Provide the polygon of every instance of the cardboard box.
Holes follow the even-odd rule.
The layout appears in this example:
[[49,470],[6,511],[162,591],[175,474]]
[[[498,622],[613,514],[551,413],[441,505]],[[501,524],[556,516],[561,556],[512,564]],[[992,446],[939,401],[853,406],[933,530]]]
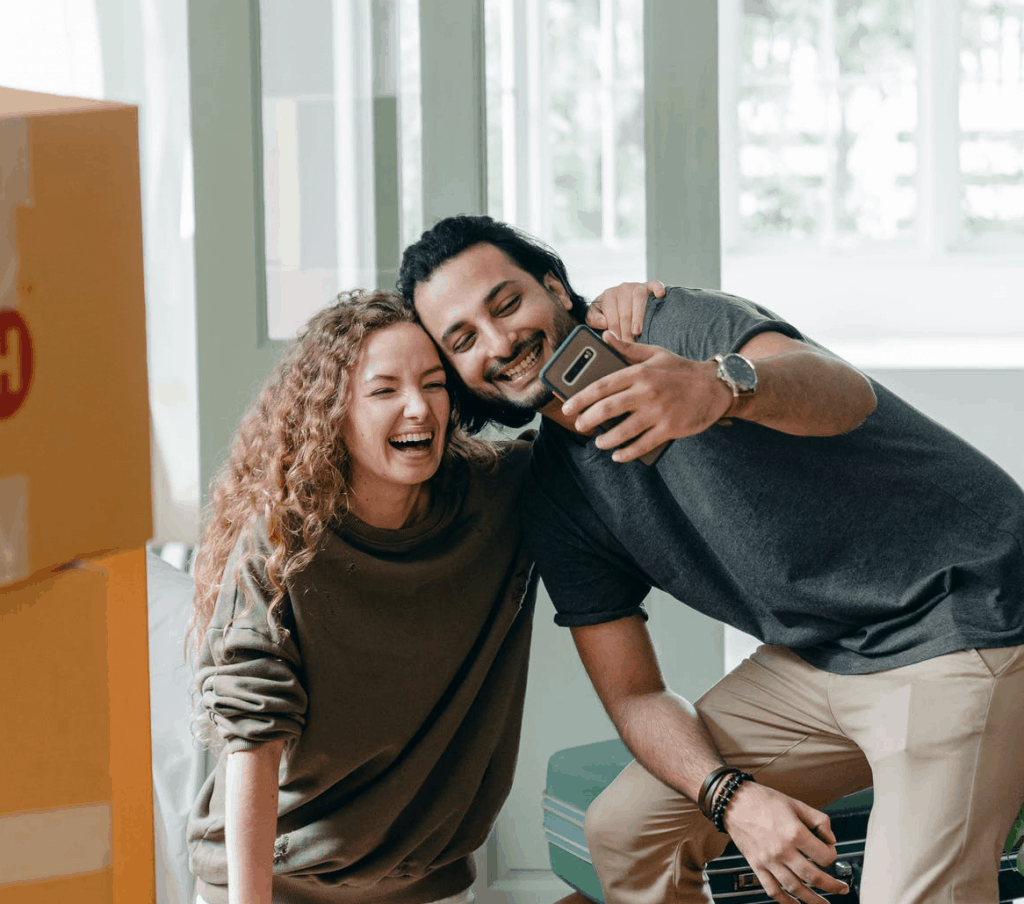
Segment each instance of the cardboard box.
[[26,580],[41,570],[75,559],[138,547],[152,536],[148,396],[136,108],[129,106],[0,89],[0,585]]
[[80,563],[0,593],[0,680],[13,707],[3,739],[4,782],[0,783],[0,903],[55,901],[64,904],[69,893],[76,902],[151,901],[155,898],[151,759],[149,719],[145,548]]
[[127,106],[0,89],[0,666],[7,702],[4,732],[0,733],[0,903],[155,901],[147,636],[145,544],[152,534],[148,398],[136,109]]

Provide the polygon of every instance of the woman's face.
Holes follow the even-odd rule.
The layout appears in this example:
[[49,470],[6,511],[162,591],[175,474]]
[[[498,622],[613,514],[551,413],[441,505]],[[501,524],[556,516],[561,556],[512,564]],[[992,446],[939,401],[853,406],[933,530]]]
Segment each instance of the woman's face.
[[402,322],[370,333],[350,373],[349,404],[342,431],[351,461],[349,483],[356,498],[366,500],[382,494],[390,495],[403,488],[414,489],[434,475],[440,464],[444,447],[450,407],[444,371],[434,345],[426,333],[418,325]]

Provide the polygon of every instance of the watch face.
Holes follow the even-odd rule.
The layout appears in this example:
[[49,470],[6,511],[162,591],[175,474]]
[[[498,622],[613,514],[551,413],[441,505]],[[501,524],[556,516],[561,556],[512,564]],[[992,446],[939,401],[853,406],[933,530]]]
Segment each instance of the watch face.
[[724,356],[721,362],[721,368],[725,379],[736,387],[738,392],[751,392],[756,388],[757,378],[755,369],[745,358],[737,354],[730,354]]

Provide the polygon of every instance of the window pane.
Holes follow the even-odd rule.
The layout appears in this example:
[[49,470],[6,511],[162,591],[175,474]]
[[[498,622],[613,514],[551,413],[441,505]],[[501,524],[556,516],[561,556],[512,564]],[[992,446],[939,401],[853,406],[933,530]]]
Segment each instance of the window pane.
[[284,339],[293,335],[296,328],[338,291],[337,226],[334,214],[335,192],[335,127],[332,6],[330,0],[315,0],[296,10],[283,0],[261,0],[261,76],[263,96],[264,204],[268,331],[272,339]]
[[422,120],[420,62],[419,0],[399,0],[399,38],[401,50],[398,62],[400,87],[399,114],[402,213],[401,230],[403,246],[409,245],[418,239],[423,230],[422,145]]
[[549,0],[544,5],[546,9],[547,58],[549,62],[547,74],[551,84],[566,87],[574,83],[583,85],[596,83],[600,80],[601,42],[601,10],[599,0]]
[[880,71],[899,76],[908,70],[913,72],[913,3],[902,0],[836,0],[835,23],[838,70],[841,75],[876,76]]
[[1002,239],[1018,246],[1024,235],[1024,33],[1024,2],[1020,0],[963,0],[961,58],[960,120],[961,225],[967,239]]
[[917,93],[912,0],[774,0],[745,5],[738,113],[740,227],[749,244],[801,243],[846,246],[908,238],[914,228],[917,205]]
[[[418,0],[303,0],[260,0],[265,242],[268,327],[271,339],[288,339],[317,310],[331,301],[340,290],[377,288],[378,277],[375,242],[374,131],[374,72],[387,83],[376,88],[388,102],[398,85],[401,200],[400,223],[402,241],[411,243],[422,231],[422,186]],[[398,15],[398,52],[392,53],[370,40],[376,13]]]
[[827,110],[827,98],[820,88],[811,84],[794,89],[763,84],[744,88],[739,108],[740,132],[739,166],[740,214],[743,230],[755,236],[812,237],[822,231],[826,209],[826,179],[829,167],[824,121]]
[[515,217],[514,202],[510,204],[506,212],[505,193],[511,203],[515,193],[515,184],[509,184],[507,193],[505,180],[514,175],[505,171],[507,155],[509,167],[515,167],[515,154],[514,139],[516,128],[514,106],[516,97],[514,79],[514,21],[510,15],[513,11],[510,4],[490,2],[485,4],[485,61],[487,152],[487,212],[496,219],[504,220]]
[[840,85],[841,121],[836,143],[836,230],[839,235],[859,236],[882,241],[910,234],[913,230],[917,208],[917,187],[915,181],[917,169],[917,93],[913,77],[908,77],[905,81],[848,83]]
[[822,4],[818,2],[810,3],[804,0],[762,0],[762,2],[745,4],[743,29],[742,80],[744,84],[768,83],[787,84],[795,72],[803,74],[806,79],[818,65],[818,57],[822,40]]
[[601,97],[597,90],[551,90],[547,121],[551,150],[551,161],[553,188],[551,229],[551,239],[555,244],[578,239],[600,240],[602,235],[601,156]]
[[642,279],[645,274],[645,167],[643,137],[643,0],[525,0],[515,4],[500,0],[487,0],[485,7],[487,62],[489,212],[522,227],[553,245],[565,259],[575,288],[588,296],[625,279]]
[[616,199],[616,236],[623,241],[644,242],[646,208],[644,187],[646,168],[644,141],[644,100],[642,88],[638,89],[625,88],[617,93],[616,114],[616,184],[618,188]]

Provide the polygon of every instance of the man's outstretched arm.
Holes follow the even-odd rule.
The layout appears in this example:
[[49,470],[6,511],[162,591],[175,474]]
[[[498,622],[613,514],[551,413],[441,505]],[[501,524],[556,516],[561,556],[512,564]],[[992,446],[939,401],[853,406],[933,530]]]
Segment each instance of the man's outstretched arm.
[[[694,801],[707,774],[724,763],[695,707],[666,688],[647,628],[638,615],[602,624],[570,629],[581,659],[605,708],[626,745],[649,773]],[[818,868],[832,863],[836,856],[835,841],[827,815],[764,785],[746,782],[739,787],[725,812],[725,827],[762,882],[767,892],[780,902],[795,898],[813,904],[823,904],[824,900],[806,886],[812,885],[832,894],[845,892],[846,885]]]
[[755,364],[759,383],[754,393],[734,399],[731,391],[716,375],[718,364],[714,361],[692,361],[659,347],[623,342],[612,336],[605,339],[634,366],[611,374],[572,397],[561,409],[567,417],[576,418],[576,429],[587,434],[606,421],[627,413],[627,418],[594,441],[599,448],[614,449],[615,461],[630,461],[670,440],[703,432],[725,418],[739,418],[797,436],[833,436],[855,429],[875,409],[876,401],[870,382],[859,371],[837,358],[780,333],[768,331],[754,336],[739,351]]

